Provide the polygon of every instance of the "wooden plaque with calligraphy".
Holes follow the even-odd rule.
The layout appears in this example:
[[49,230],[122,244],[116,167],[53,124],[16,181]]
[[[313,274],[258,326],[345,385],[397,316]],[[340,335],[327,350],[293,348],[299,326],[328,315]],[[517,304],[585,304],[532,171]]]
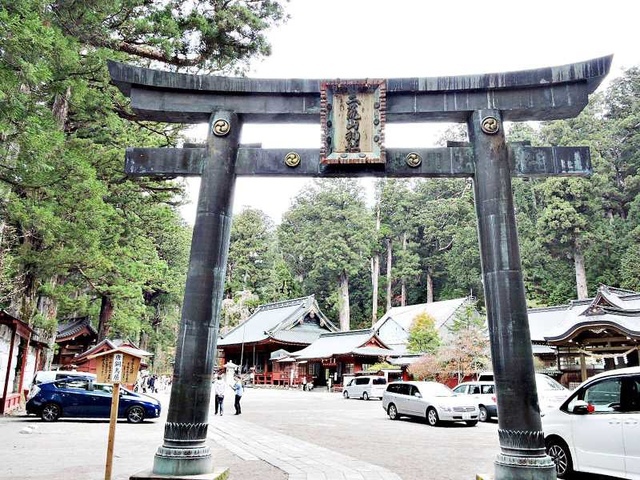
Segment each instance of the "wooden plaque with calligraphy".
[[382,80],[356,80],[352,81],[321,82],[321,123],[322,131],[321,164],[346,164],[385,163],[384,133],[386,100],[386,82]]
[[[122,364],[120,367],[120,382],[126,385],[132,385],[136,383],[140,362],[140,358],[124,353]],[[96,356],[96,369],[97,381],[101,383],[112,383],[112,375],[114,371],[114,359],[115,355],[114,350],[105,355]]]

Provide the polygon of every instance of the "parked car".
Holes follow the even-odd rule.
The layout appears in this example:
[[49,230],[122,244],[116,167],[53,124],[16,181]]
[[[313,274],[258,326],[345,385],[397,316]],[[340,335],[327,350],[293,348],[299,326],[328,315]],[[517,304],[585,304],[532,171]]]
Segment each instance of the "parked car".
[[395,420],[403,416],[421,417],[426,418],[428,425],[435,426],[442,422],[464,422],[469,426],[474,426],[478,423],[479,411],[477,403],[471,398],[454,394],[450,388],[437,382],[430,381],[404,382],[390,382],[383,395],[382,406],[387,413],[390,419]]
[[[27,414],[39,415],[45,421],[55,421],[62,417],[103,418],[110,418],[113,386],[110,384],[96,383],[92,377],[85,377],[75,376],[60,379],[52,382],[43,383],[33,387],[26,408]],[[157,399],[122,388],[120,394],[118,412],[118,418],[126,418],[129,423],[140,423],[146,418],[156,418],[160,416],[161,410],[161,404]]]
[[556,408],[567,399],[571,391],[549,376],[542,374],[535,374],[540,411],[543,413]]
[[[535,378],[538,397],[538,401],[541,412],[556,408],[567,398],[571,391],[552,378],[546,375],[540,373],[536,373]],[[478,381],[493,382],[494,378],[492,372],[482,372],[478,377]]]
[[466,382],[458,384],[453,390],[453,392],[459,395],[469,395],[478,403],[479,413],[479,421],[484,422],[497,417],[497,400],[494,383],[486,381],[477,381],[475,382]]
[[558,478],[567,478],[575,471],[592,473],[629,479],[640,479],[640,367],[630,367],[605,372],[597,375],[584,382],[556,409],[547,412],[541,417],[547,453],[555,461]]
[[96,380],[96,375],[91,373],[85,372],[62,370],[40,370],[42,371],[37,371],[33,378],[32,385],[38,385],[42,383],[50,382],[56,380],[69,377],[90,377]]
[[342,394],[345,399],[352,398],[361,398],[368,401],[371,398],[378,398],[382,399],[387,383],[386,379],[382,376],[359,376],[351,379],[343,388]]

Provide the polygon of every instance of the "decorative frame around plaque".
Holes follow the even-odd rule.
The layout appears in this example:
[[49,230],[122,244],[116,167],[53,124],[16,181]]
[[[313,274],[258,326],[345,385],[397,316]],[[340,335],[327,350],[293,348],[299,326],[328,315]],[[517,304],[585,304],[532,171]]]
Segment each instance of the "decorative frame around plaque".
[[322,144],[320,154],[321,164],[344,164],[385,163],[384,130],[386,115],[386,80],[350,80],[346,81],[321,82],[321,116]]

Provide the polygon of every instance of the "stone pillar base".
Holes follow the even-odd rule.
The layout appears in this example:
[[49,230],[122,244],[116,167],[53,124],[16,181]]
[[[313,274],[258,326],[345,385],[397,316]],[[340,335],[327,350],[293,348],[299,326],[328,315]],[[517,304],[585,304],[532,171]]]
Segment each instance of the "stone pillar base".
[[550,456],[532,457],[521,457],[509,455],[502,453],[497,456],[495,463],[495,471],[494,480],[557,480],[555,464]]
[[132,480],[169,480],[167,479],[176,480],[226,480],[229,476],[230,471],[228,467],[221,467],[214,469],[211,473],[192,475],[169,475],[153,473],[153,470],[143,470],[129,477]]
[[163,445],[159,447],[155,455],[153,467],[152,471],[157,475],[173,478],[192,477],[197,475],[213,473],[213,461],[209,446],[176,447]]

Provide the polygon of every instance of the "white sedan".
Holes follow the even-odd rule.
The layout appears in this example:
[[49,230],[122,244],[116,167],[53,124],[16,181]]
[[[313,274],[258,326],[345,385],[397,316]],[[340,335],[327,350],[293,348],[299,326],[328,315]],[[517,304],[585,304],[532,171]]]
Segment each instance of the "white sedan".
[[464,422],[469,426],[474,426],[478,423],[479,413],[478,404],[469,396],[458,396],[447,386],[437,382],[427,381],[412,381],[408,382],[394,382],[389,384],[382,398],[383,402],[382,407],[393,421],[401,416],[409,416],[426,418],[428,424],[434,426],[442,422]]

